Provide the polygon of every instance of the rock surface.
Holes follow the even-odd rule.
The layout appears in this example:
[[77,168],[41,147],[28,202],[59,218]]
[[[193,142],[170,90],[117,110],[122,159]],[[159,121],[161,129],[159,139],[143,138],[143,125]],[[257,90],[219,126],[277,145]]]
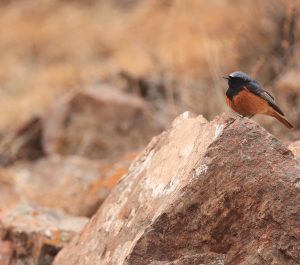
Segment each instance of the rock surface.
[[91,89],[65,96],[56,102],[48,112],[44,119],[43,132],[43,145],[44,149],[47,154],[78,155],[100,159],[113,159],[128,151],[138,149],[145,146],[151,138],[160,130],[150,112],[147,103],[140,98],[125,94],[117,91],[110,87],[104,85],[96,89]]
[[11,171],[14,178],[14,187],[20,195],[23,201],[29,201],[47,207],[61,209],[73,215],[90,216],[94,214],[111,190],[121,177],[127,170],[134,157],[128,155],[125,157],[121,158],[119,162],[113,165],[107,164],[100,161],[95,161],[81,157],[75,156],[64,157],[60,156],[51,156],[37,161],[33,163],[22,163],[13,167]]
[[300,264],[300,167],[292,153],[277,140],[254,122],[248,119],[235,119],[225,116],[218,117],[210,123],[200,116],[195,118],[185,113],[174,121],[173,126],[170,130],[153,139],[146,149],[131,166],[128,173],[117,185],[79,236],[60,252],[55,260],[54,265],[79,265],[83,264],[120,265],[166,264],[189,264],[196,254],[206,264],[257,265],[267,264],[278,265],[293,265]]
[[13,251],[12,244],[11,242],[7,240],[1,241],[2,236],[1,238],[0,236],[0,264],[3,265],[7,265],[14,264],[9,262],[11,262],[11,258],[13,255]]
[[0,203],[0,210],[3,203],[3,209],[7,202],[11,202],[11,205],[17,201],[30,202],[46,207],[60,209],[70,214],[82,216],[90,216],[94,214],[114,186],[126,172],[136,153],[131,153],[123,157],[116,163],[112,165],[101,161],[95,161],[77,156],[70,156],[64,157],[59,155],[47,157],[31,163],[18,163],[10,168],[10,183],[5,186],[0,186],[0,190],[4,190],[6,201]]
[[0,243],[0,264],[18,265],[21,264],[37,264],[48,265],[52,264],[53,259],[60,249],[71,240],[75,233],[78,233],[83,227],[87,223],[88,219],[83,217],[74,217],[57,210],[51,210],[27,204],[20,204],[5,214],[5,215],[2,219],[2,223]]
[[225,255],[211,254],[208,253],[204,254],[198,254],[189,256],[185,256],[181,258],[171,261],[164,262],[156,261],[151,262],[149,265],[216,265],[225,264]]
[[300,163],[300,141],[296,141],[296,142],[291,143],[288,147],[293,153]]
[[1,215],[6,211],[14,206],[20,201],[20,197],[17,191],[15,190],[14,185],[14,181],[13,177],[14,177],[8,170],[1,168],[0,169],[0,222],[1,220]]

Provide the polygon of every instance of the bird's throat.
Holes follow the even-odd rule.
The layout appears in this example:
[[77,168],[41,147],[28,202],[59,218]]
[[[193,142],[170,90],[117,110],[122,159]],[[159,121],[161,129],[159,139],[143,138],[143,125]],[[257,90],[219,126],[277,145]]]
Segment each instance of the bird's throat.
[[226,96],[231,100],[232,100],[234,96],[238,95],[243,89],[243,86],[239,84],[240,85],[231,85],[228,89],[226,93]]

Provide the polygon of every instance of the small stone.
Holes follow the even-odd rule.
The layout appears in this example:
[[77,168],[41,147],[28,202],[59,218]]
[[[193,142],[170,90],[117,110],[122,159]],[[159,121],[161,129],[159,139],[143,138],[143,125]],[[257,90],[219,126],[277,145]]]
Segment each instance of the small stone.
[[[69,215],[61,211],[43,208],[38,206],[27,204],[18,204],[16,207],[5,213],[2,219],[2,232],[1,239],[5,239],[0,242],[0,265],[1,263],[1,257],[5,257],[10,260],[10,264],[51,264],[58,251],[68,243],[75,234],[79,232],[88,221],[88,219],[83,217],[77,217]],[[64,236],[64,240],[60,239],[62,234],[67,234],[68,237]],[[46,261],[43,263],[40,260]]]

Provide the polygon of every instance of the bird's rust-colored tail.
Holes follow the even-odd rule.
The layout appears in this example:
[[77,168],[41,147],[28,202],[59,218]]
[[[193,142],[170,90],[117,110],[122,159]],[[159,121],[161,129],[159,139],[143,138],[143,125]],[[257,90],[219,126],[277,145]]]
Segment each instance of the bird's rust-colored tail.
[[290,129],[294,128],[292,124],[285,118],[281,115],[275,111],[270,112],[272,113],[267,113],[271,116],[275,118],[283,124],[288,128]]

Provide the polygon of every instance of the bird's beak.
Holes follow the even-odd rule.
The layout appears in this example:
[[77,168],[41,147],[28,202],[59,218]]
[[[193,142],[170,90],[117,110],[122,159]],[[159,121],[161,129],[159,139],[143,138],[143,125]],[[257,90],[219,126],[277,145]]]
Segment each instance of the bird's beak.
[[229,77],[223,77],[224,79],[229,80]]

